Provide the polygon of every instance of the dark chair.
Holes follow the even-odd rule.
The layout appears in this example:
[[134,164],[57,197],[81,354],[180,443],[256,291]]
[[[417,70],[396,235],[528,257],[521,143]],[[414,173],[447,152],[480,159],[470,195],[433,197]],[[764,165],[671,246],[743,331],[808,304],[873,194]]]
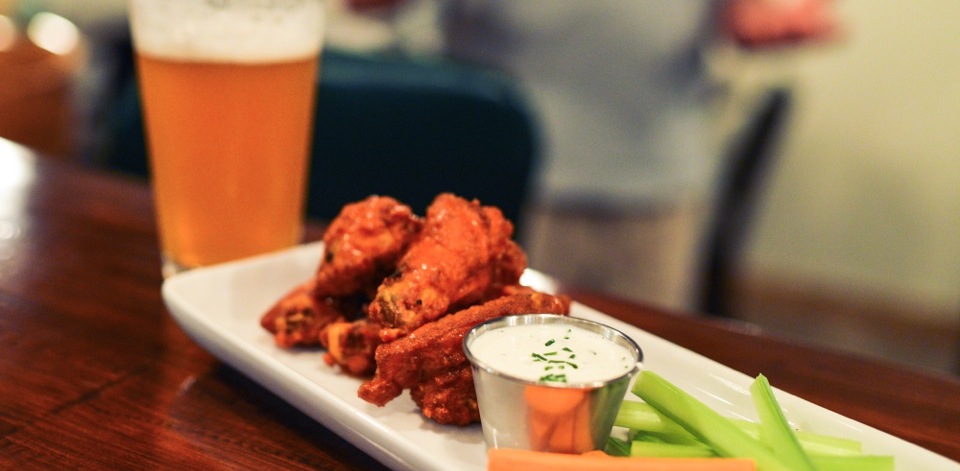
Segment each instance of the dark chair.
[[[520,214],[528,193],[537,150],[536,120],[513,81],[490,71],[433,60],[417,60],[387,55],[361,54],[333,50],[325,51],[321,64],[307,205],[308,217],[330,220],[344,204],[375,194],[392,196],[406,203],[420,214],[438,193],[447,191],[499,207],[519,226]],[[139,99],[135,82],[131,78],[123,90],[111,118],[109,137],[99,160],[109,167],[145,176],[148,172]]]
[[721,177],[717,202],[712,221],[708,227],[703,260],[699,311],[712,316],[730,317],[734,315],[731,300],[732,284],[750,231],[758,197],[763,190],[766,175],[776,154],[776,147],[789,112],[791,97],[790,91],[784,88],[773,88],[760,99],[757,110],[735,138],[726,159],[727,167]]

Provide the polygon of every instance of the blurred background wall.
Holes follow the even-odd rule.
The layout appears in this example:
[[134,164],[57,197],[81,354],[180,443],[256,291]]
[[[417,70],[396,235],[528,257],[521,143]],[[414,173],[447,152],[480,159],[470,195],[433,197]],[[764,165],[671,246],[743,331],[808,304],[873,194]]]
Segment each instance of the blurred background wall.
[[[785,331],[841,348],[876,353],[897,360],[953,370],[960,361],[960,151],[960,2],[949,0],[845,0],[837,3],[846,24],[845,38],[837,45],[776,58],[757,57],[732,78],[748,83],[762,77],[791,80],[796,96],[794,113],[761,206],[740,281],[743,316],[777,323]],[[862,320],[852,329],[838,332],[852,317]]]

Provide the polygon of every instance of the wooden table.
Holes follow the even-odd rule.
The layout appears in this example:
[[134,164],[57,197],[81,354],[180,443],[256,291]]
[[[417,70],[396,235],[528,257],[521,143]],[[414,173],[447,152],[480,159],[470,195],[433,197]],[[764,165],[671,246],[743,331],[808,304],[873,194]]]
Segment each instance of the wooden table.
[[[143,182],[47,160],[0,138],[0,469],[382,469],[380,464],[244,376],[209,355],[189,339],[167,313],[161,300],[158,250],[150,191]],[[571,291],[576,299],[750,375],[763,373],[779,388],[956,460],[960,460],[960,381],[856,357],[796,346],[764,334],[752,326],[723,320],[674,315],[599,294]]]

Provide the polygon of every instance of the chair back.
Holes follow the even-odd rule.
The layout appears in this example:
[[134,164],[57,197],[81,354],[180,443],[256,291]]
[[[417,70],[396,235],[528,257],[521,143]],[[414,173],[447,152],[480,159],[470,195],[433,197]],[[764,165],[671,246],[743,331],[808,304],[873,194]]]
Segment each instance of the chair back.
[[767,173],[776,155],[777,146],[790,111],[791,92],[784,88],[773,88],[763,95],[755,112],[735,139],[726,160],[727,166],[721,177],[717,202],[706,235],[703,269],[701,273],[699,311],[711,315],[723,317],[733,317],[731,301],[732,283],[750,230],[757,200],[761,194]]
[[421,213],[438,193],[447,191],[502,208],[506,216],[518,224],[523,204],[527,197],[537,152],[535,117],[512,81],[493,72],[439,61],[427,61],[342,54],[335,56],[328,55],[321,72],[308,206],[311,214],[323,218],[333,217],[342,205],[374,193],[396,197]]

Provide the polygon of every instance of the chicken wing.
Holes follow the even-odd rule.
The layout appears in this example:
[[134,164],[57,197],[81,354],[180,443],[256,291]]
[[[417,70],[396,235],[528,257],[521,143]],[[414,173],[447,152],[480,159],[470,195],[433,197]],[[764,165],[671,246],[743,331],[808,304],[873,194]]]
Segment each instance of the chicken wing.
[[466,425],[480,421],[479,412],[473,379],[472,367],[467,363],[463,363],[444,371],[435,373],[432,377],[426,378],[409,389],[411,397],[420,409],[424,416],[438,423],[448,425]]
[[477,200],[469,201],[451,194],[440,194],[429,207],[421,234],[399,261],[397,271],[382,283],[368,309],[369,317],[385,326],[380,336],[384,342],[390,342],[454,310],[489,299],[499,294],[504,286],[516,284],[526,265],[526,253],[511,239],[513,226],[496,207],[482,206]]
[[345,297],[341,298],[327,297],[323,298],[315,296],[316,279],[312,279],[293,289],[273,305],[260,319],[261,326],[274,335],[274,339],[277,345],[287,348],[297,346],[317,346],[321,344],[319,334],[328,324],[354,318],[362,309],[362,301],[356,297]]
[[348,296],[357,293],[366,293],[371,297],[382,280],[395,270],[397,262],[420,231],[423,221],[412,212],[411,208],[390,197],[370,196],[363,200],[344,206],[339,215],[332,220],[323,237],[325,247],[322,261],[316,273],[315,297]]
[[376,368],[374,353],[377,347],[381,344],[379,334],[382,326],[365,318],[350,322],[345,321],[330,323],[320,334],[320,341],[323,347],[327,349],[324,360],[330,366],[338,365],[343,372],[353,376],[364,377],[373,374]]
[[471,371],[462,346],[463,336],[474,326],[484,321],[507,315],[534,313],[548,313],[565,314],[569,312],[570,300],[566,297],[537,292],[528,288],[509,288],[510,294],[465,309],[422,326],[405,337],[379,346],[375,353],[376,371],[374,378],[360,386],[357,395],[368,402],[382,406],[401,394],[404,389],[411,389],[411,395],[426,416],[440,423],[461,425],[479,420]]

